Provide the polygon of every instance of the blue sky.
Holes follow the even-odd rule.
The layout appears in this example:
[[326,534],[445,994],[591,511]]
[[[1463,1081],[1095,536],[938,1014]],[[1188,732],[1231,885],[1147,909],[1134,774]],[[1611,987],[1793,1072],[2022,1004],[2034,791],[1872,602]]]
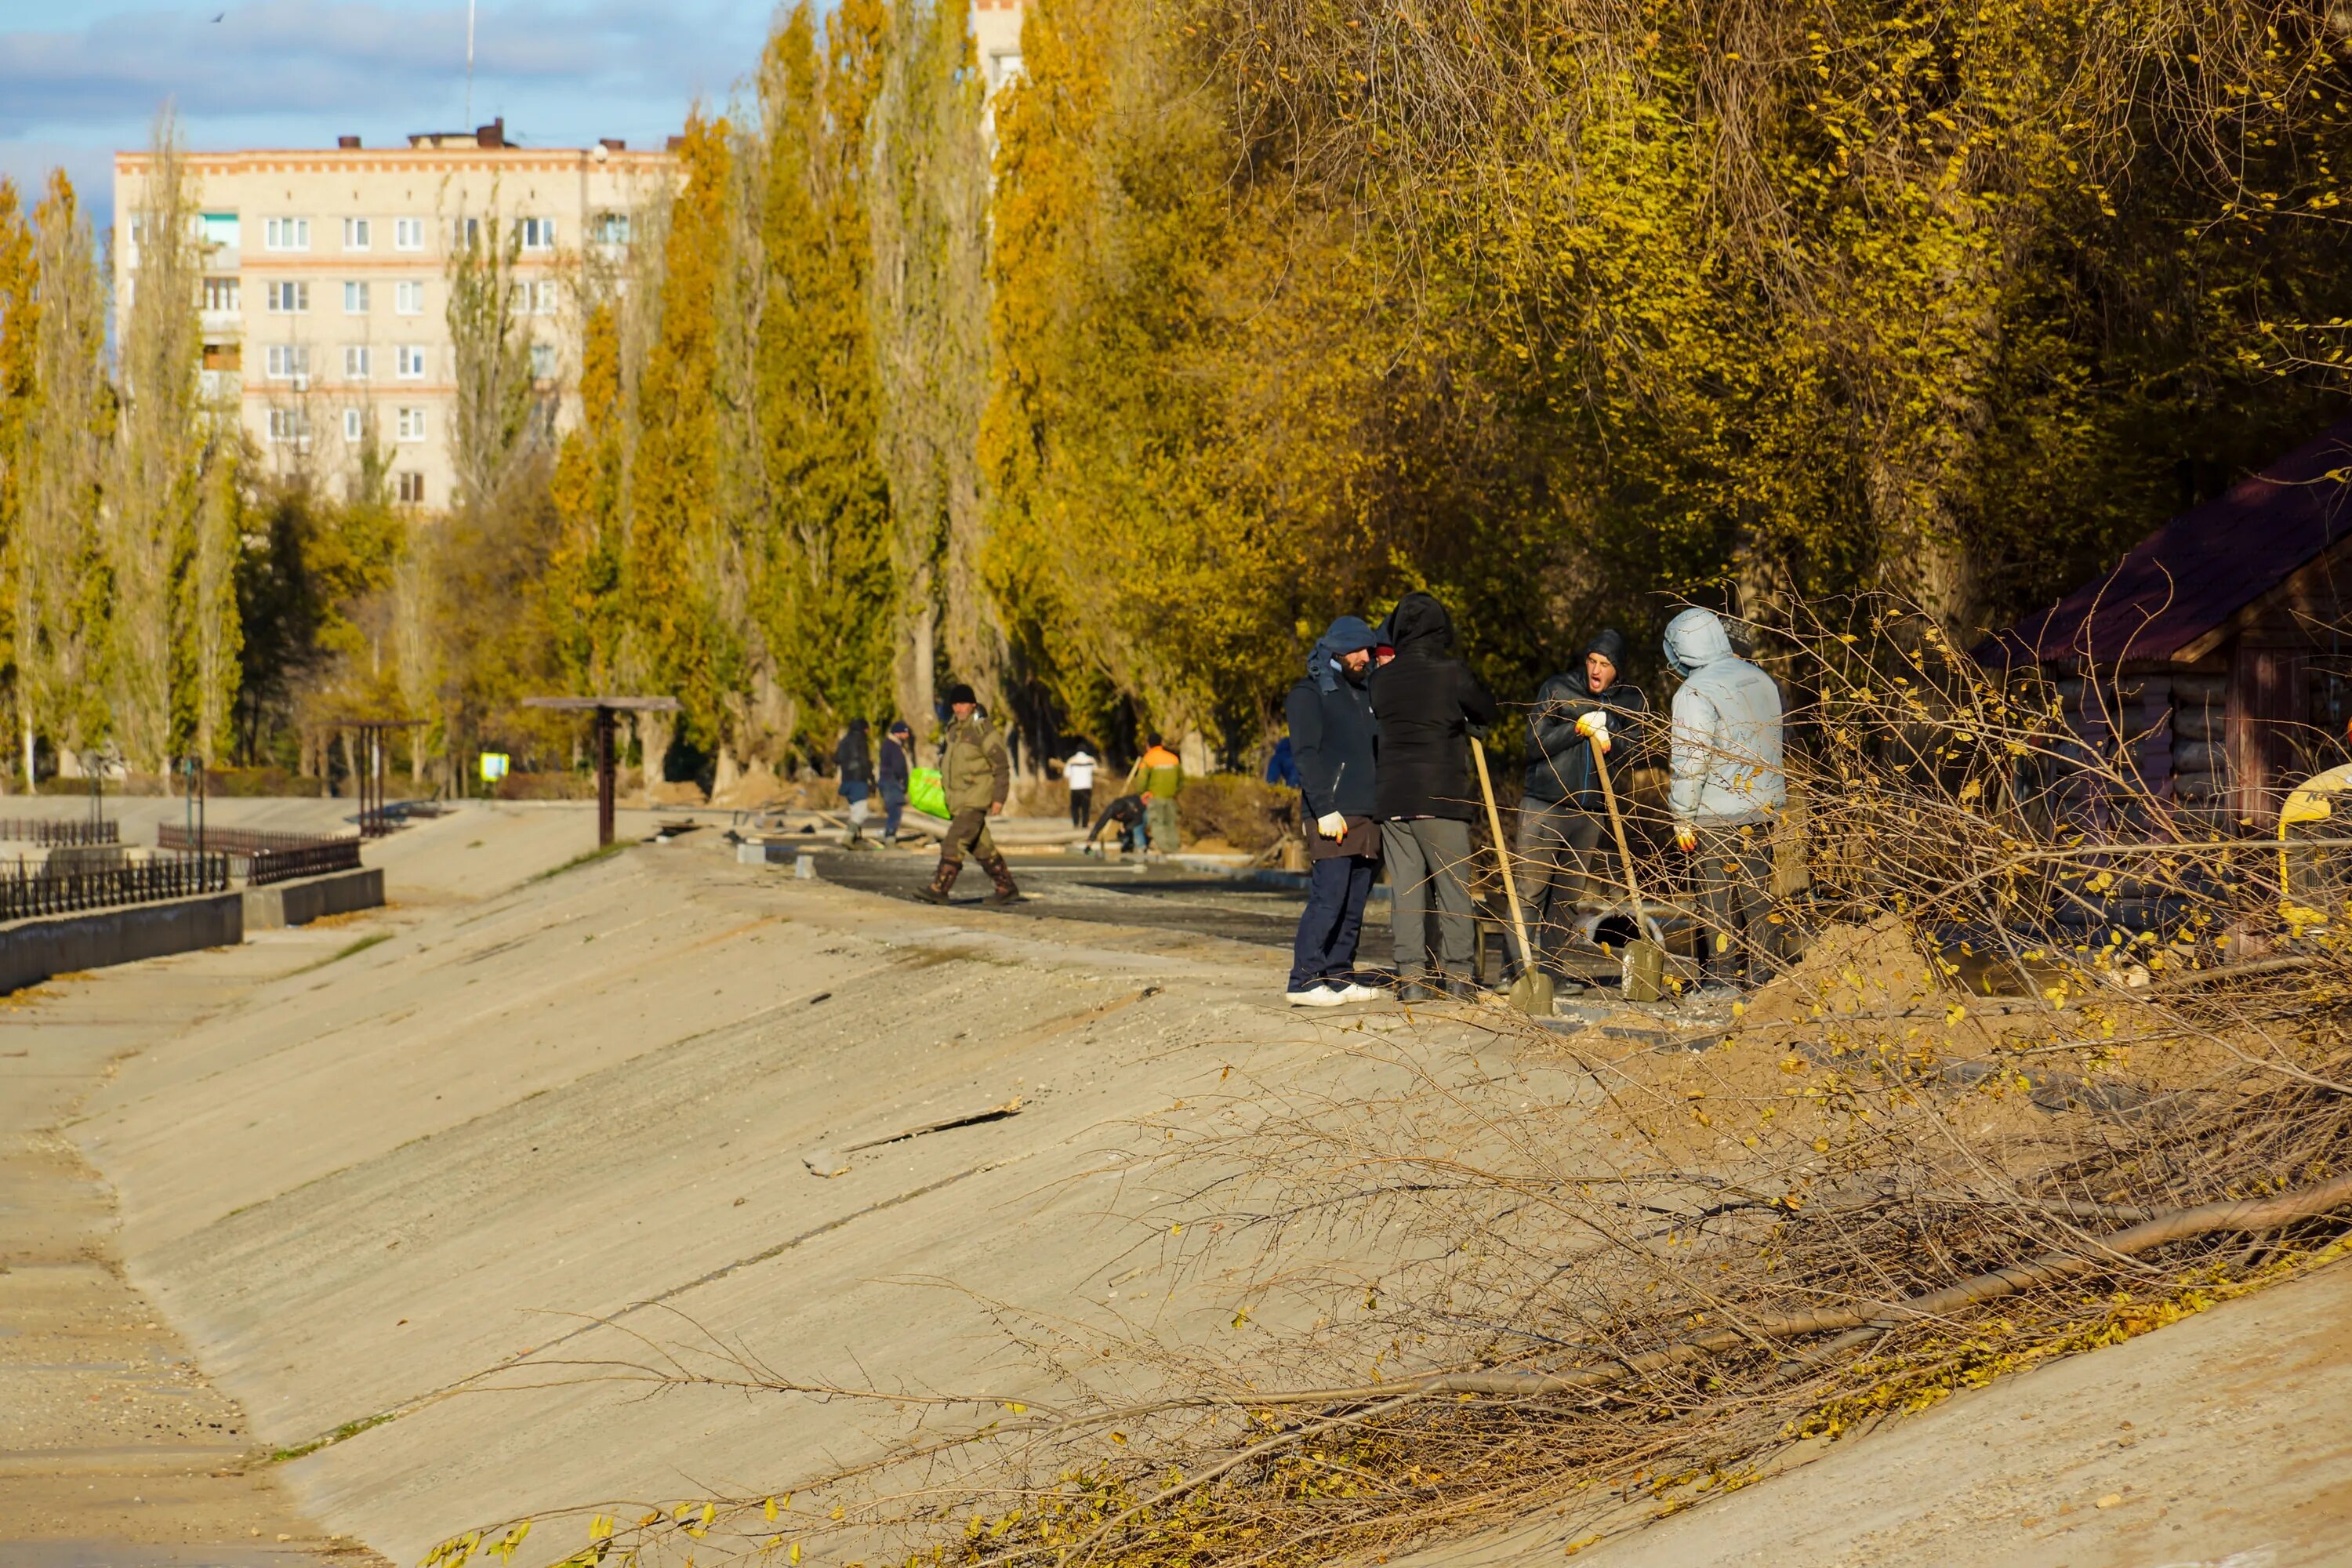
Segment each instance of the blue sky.
[[[465,107],[465,0],[205,0],[200,5],[133,0],[0,0],[0,170],[31,195],[53,164],[65,166],[101,222],[110,216],[111,154],[146,144],[154,113],[168,100],[177,106],[188,144],[197,148],[332,146],[337,134],[361,134],[370,146],[399,145],[410,132],[463,128]],[[660,145],[698,98],[717,103],[753,68],[772,17],[773,0],[479,0],[476,27],[475,121],[504,115],[510,136],[532,145],[585,145],[600,136],[625,136],[633,146]]]

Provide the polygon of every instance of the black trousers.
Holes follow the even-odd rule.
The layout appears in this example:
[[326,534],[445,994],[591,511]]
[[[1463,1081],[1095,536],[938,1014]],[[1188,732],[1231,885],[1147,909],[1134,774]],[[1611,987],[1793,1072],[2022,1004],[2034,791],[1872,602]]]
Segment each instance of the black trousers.
[[1089,786],[1083,788],[1072,787],[1069,792],[1070,819],[1072,826],[1082,827],[1087,826],[1090,815],[1094,790]]

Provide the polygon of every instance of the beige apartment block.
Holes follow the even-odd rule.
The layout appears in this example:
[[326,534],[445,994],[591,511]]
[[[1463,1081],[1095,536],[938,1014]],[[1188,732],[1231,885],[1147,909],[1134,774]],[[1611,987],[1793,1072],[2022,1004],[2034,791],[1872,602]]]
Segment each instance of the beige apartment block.
[[[412,506],[446,507],[453,489],[454,347],[446,316],[452,257],[494,216],[501,237],[520,233],[514,301],[531,335],[534,369],[552,403],[559,430],[576,419],[580,318],[573,295],[583,258],[619,262],[676,174],[667,151],[634,151],[615,141],[583,150],[511,146],[500,121],[472,132],[415,134],[404,147],[373,150],[346,136],[335,149],[189,153],[186,160],[202,217],[204,383],[207,395],[232,403],[268,468],[341,486],[356,474],[366,442],[386,454],[394,500]],[[125,321],[137,278],[137,220],[152,156],[126,152],[114,160],[116,320]]]

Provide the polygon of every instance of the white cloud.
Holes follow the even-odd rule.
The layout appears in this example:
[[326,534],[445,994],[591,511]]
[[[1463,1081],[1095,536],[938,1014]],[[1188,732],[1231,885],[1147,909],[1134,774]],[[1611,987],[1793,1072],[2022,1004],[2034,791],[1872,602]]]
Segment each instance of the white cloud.
[[[465,7],[445,3],[416,9],[365,0],[213,0],[213,5],[102,12],[72,29],[26,27],[0,33],[0,138],[70,141],[77,127],[117,137],[124,123],[142,124],[169,99],[194,129],[211,119],[350,121],[385,115],[448,117],[463,94]],[[753,65],[770,11],[756,0],[709,0],[698,6],[658,6],[616,0],[530,0],[482,5],[477,38],[476,104],[545,98],[670,102],[673,124],[697,92],[716,95]]]

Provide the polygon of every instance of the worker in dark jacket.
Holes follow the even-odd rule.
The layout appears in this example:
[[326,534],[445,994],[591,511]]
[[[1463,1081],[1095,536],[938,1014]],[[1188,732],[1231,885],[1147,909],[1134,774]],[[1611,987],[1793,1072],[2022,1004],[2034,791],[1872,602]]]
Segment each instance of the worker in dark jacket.
[[1374,999],[1378,993],[1353,981],[1353,968],[1362,918],[1380,858],[1381,830],[1376,821],[1375,765],[1376,728],[1367,688],[1376,635],[1359,616],[1336,618],[1310,653],[1306,675],[1289,690],[1286,712],[1312,866],[1307,898],[1297,931],[1286,999],[1293,1005],[1328,1005]]
[[910,784],[914,741],[910,726],[903,720],[896,720],[889,726],[880,750],[877,780],[884,808],[884,843],[896,845]]
[[838,791],[848,806],[850,825],[849,845],[857,846],[862,842],[864,825],[869,814],[875,774],[868,740],[868,727],[866,719],[853,718],[834,753]]
[[[1471,973],[1475,917],[1468,889],[1471,853],[1470,823],[1482,808],[1466,742],[1470,732],[1490,728],[1500,716],[1495,700],[1454,652],[1454,635],[1449,614],[1432,595],[1417,592],[1405,595],[1390,616],[1381,639],[1396,647],[1396,658],[1375,668],[1369,684],[1380,745],[1374,805],[1382,825],[1382,850],[1390,868],[1397,971],[1405,1001],[1430,999],[1437,994],[1475,994],[1476,977]],[[1427,963],[1426,918],[1433,900],[1438,910],[1440,968],[1433,976]]]
[[1121,795],[1114,798],[1095,820],[1083,847],[1090,853],[1104,828],[1115,823],[1118,825],[1121,841],[1139,849],[1142,846],[1134,840],[1138,831],[1146,821],[1153,796],[1149,791]]
[[1625,637],[1607,627],[1587,643],[1580,668],[1545,681],[1529,719],[1529,753],[1517,829],[1517,853],[1528,869],[1521,885],[1528,891],[1529,932],[1539,957],[1557,949],[1563,918],[1580,898],[1604,885],[1606,812],[1594,753],[1605,755],[1614,781],[1643,763],[1651,745],[1649,705],[1643,691],[1621,676],[1628,650]]

